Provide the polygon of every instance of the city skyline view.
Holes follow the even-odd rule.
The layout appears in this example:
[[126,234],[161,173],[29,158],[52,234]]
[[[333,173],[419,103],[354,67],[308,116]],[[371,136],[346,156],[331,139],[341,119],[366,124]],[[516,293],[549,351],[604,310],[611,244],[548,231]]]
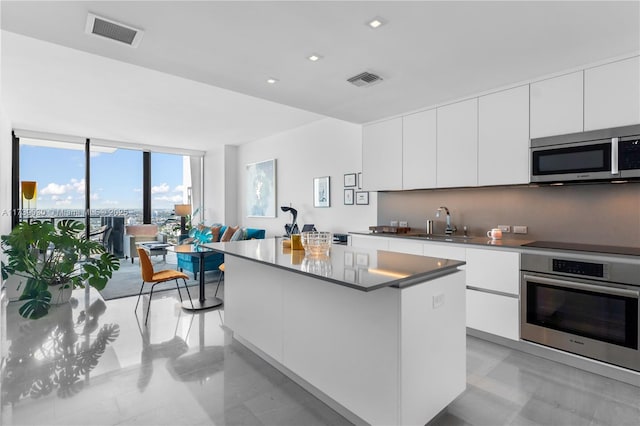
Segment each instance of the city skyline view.
[[[20,181],[35,181],[37,185],[35,201],[23,200],[22,209],[35,208],[45,214],[44,210],[55,216],[84,214],[85,204],[85,168],[84,149],[65,149],[21,144],[20,159]],[[142,189],[143,180],[142,152],[128,149],[116,149],[111,152],[91,151],[91,187],[90,202],[92,216],[123,216],[134,215],[143,208]],[[162,211],[162,216],[166,215],[166,210],[173,210],[174,205],[186,202],[188,182],[183,182],[183,163],[183,156],[163,153],[151,153],[151,197],[152,211]]]

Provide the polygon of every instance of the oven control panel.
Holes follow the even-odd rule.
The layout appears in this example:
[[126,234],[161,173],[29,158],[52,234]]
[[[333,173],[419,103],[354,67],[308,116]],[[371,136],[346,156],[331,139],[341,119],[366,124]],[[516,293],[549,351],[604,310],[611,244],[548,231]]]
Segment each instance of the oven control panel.
[[609,276],[609,265],[605,263],[595,263],[575,260],[567,259],[552,258],[552,271],[560,273],[596,278],[607,279]]

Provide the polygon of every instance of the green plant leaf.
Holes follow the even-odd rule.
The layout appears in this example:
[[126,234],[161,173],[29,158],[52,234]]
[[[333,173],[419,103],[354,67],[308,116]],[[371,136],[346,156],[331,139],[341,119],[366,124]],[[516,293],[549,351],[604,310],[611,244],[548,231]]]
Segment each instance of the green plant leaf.
[[34,319],[38,319],[48,314],[52,295],[48,290],[46,290],[35,294],[35,297],[27,299],[24,298],[25,294],[20,297],[20,300],[27,300],[19,309],[19,314],[25,318]]

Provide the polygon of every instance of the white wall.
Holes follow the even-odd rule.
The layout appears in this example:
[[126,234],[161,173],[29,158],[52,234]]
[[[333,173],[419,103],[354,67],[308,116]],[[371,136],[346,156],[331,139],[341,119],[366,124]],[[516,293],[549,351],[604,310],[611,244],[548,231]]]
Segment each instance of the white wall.
[[224,222],[225,214],[224,210],[225,200],[225,168],[224,147],[216,147],[206,152],[204,159],[203,175],[204,183],[203,217],[206,224],[211,224],[215,222]]
[[[291,204],[298,212],[298,224],[313,223],[318,230],[345,233],[349,231],[364,230],[376,223],[377,207],[376,193],[370,193],[370,205],[343,205],[343,178],[345,173],[355,173],[361,171],[361,150],[362,126],[330,118],[322,120],[279,134],[258,140],[238,147],[237,171],[237,185],[227,186],[226,191],[237,191],[237,217],[234,222],[230,217],[226,218],[226,223],[266,229],[268,236],[283,235],[284,225],[291,221],[291,214],[282,212],[278,209],[277,218],[263,218],[247,217],[245,196],[247,182],[243,172],[247,164],[276,158],[277,206],[287,205]],[[330,208],[313,208],[313,177],[330,176]]]
[[1,103],[0,104],[0,207],[0,234],[8,234],[11,230],[11,185],[12,163],[12,149],[11,124]]

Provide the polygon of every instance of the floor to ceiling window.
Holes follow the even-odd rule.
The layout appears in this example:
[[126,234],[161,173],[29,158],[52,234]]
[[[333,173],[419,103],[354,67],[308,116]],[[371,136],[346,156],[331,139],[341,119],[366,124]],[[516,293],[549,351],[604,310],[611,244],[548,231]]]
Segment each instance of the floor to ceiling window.
[[143,187],[142,152],[137,150],[105,147],[91,144],[91,204],[92,216],[96,217],[103,216],[123,216],[127,224],[143,224],[142,216],[143,202]]
[[[151,152],[151,222],[159,225],[161,231],[170,236],[178,236],[181,217],[176,215],[191,213],[191,177],[189,157],[180,155]],[[181,206],[176,209],[176,205]]]
[[37,219],[54,220],[71,217],[80,219],[84,218],[85,200],[85,161],[84,144],[49,141],[35,139],[23,138],[20,141],[20,186],[21,204],[19,208],[21,220]]

